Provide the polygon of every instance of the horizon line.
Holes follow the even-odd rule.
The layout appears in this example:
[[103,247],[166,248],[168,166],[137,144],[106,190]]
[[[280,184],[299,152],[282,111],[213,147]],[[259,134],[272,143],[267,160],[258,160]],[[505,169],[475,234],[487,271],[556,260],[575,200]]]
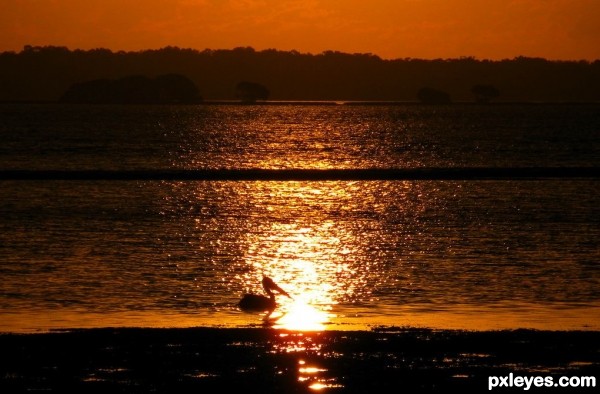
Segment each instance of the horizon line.
[[513,61],[519,59],[533,59],[542,60],[550,62],[586,62],[590,63],[600,62],[600,58],[578,59],[572,58],[568,59],[566,58],[558,59],[535,56],[530,56],[522,54],[513,56],[512,58],[505,57],[501,58],[480,58],[474,55],[464,55],[456,57],[441,57],[433,58],[412,57],[408,56],[402,57],[383,57],[375,53],[369,52],[347,52],[331,49],[325,50],[319,53],[311,52],[301,52],[295,49],[288,50],[273,48],[257,49],[251,46],[238,46],[231,48],[207,48],[201,49],[190,47],[182,47],[175,45],[169,45],[155,48],[133,49],[115,49],[104,47],[76,48],[71,48],[65,45],[58,45],[52,44],[40,45],[24,44],[20,50],[4,49],[0,49],[0,54],[10,53],[21,54],[27,51],[27,49],[40,48],[40,49],[47,48],[65,49],[71,52],[82,51],[86,52],[95,51],[109,51],[114,54],[126,53],[139,53],[157,51],[168,49],[175,49],[183,51],[192,51],[200,53],[209,52],[246,50],[250,52],[259,53],[273,51],[283,53],[291,53],[306,56],[323,56],[330,53],[335,54],[354,56],[370,56],[382,61],[433,61],[470,60],[482,62],[494,62]]

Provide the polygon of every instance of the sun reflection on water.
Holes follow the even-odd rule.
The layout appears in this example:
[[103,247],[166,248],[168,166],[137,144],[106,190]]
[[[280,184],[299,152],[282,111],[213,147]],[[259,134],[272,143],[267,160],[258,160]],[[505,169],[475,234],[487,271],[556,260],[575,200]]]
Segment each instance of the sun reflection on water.
[[329,371],[327,369],[312,365],[308,365],[305,360],[299,360],[298,377],[298,381],[302,383],[308,383],[308,388],[314,391],[320,391],[332,388],[342,388],[343,386],[337,383],[337,378],[325,378],[323,375]]
[[[280,182],[259,181],[236,184],[230,197],[240,205],[235,211],[227,212],[228,224],[245,227],[235,243],[239,257],[228,268],[233,279],[229,288],[239,293],[265,294],[261,284],[263,275],[271,278],[292,297],[276,296],[277,308],[268,318],[269,325],[292,330],[322,330],[338,325],[340,321],[347,321],[347,306],[360,304],[367,310],[375,304],[373,294],[398,280],[385,275],[390,263],[389,256],[395,256],[397,245],[406,241],[401,234],[382,230],[382,226],[387,225],[403,228],[404,218],[399,213],[411,215],[420,210],[421,199],[405,200],[416,192],[411,183],[401,183],[402,194],[390,191],[388,184],[366,184],[358,182],[302,182],[292,181]],[[380,202],[382,198],[389,199],[393,193],[393,201],[400,201],[398,212],[390,223],[378,220],[386,215],[386,206]]]
[[274,327],[292,330],[311,331],[323,330],[333,315],[330,310],[353,287],[350,283],[356,279],[349,264],[339,258],[342,241],[333,231],[333,222],[325,221],[311,227],[298,227],[296,223],[274,223],[268,231],[261,233],[262,237],[255,234],[249,234],[249,249],[245,259],[251,269],[243,274],[240,279],[253,292],[262,292],[259,286],[262,274],[268,276],[290,294],[291,299],[281,296],[277,298],[277,313],[273,315]]
[[290,304],[283,307],[283,315],[279,318],[274,326],[276,328],[280,328],[299,331],[319,331],[325,329],[325,325],[329,321],[331,314],[314,306],[307,303],[300,299],[296,299]]
[[258,227],[246,233],[244,241],[245,249],[241,263],[237,269],[236,277],[246,291],[254,293],[265,293],[261,286],[262,275],[270,277],[292,297],[288,299],[282,295],[277,297],[277,308],[270,320],[276,328],[306,331],[322,331],[335,315],[332,311],[336,304],[352,296],[357,287],[361,287],[368,270],[357,271],[357,237],[349,226],[334,220],[329,210],[334,209],[337,213],[339,201],[351,198],[348,188],[339,188],[334,185],[323,185],[316,187],[310,184],[291,182],[259,182],[246,189],[251,205],[265,205],[264,199],[274,195],[286,194],[286,204],[268,204],[268,209],[261,218]]

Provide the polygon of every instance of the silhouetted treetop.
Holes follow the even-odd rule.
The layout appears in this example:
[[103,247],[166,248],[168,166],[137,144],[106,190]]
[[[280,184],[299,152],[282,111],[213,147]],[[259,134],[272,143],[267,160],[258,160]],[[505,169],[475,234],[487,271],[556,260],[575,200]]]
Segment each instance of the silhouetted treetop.
[[[20,53],[10,52],[0,53],[0,100],[56,100],[72,85],[81,81],[116,80],[134,75],[142,75],[152,78],[168,74],[186,75],[201,91],[206,99],[223,100],[232,99],[232,88],[240,81],[258,81],[269,89],[269,100],[345,100],[416,101],[415,92],[427,85],[449,94],[454,102],[472,102],[474,93],[478,100],[578,102],[600,101],[600,61],[549,61],[544,59],[521,57],[496,61],[469,58],[428,60],[411,58],[387,60],[371,54],[352,54],[335,51],[327,51],[320,54],[310,54],[272,49],[257,51],[250,47],[242,47],[229,50],[219,49],[199,50],[173,47],[132,52],[114,52],[108,49],[74,50],[58,46],[41,47],[28,45]],[[478,93],[471,90],[475,85],[490,86],[502,92],[501,96]]]

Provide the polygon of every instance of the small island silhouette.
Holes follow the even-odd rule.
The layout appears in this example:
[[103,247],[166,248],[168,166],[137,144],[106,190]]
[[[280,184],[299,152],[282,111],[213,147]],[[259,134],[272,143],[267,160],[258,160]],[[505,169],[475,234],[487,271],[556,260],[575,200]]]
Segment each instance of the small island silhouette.
[[236,97],[240,99],[243,103],[254,103],[259,100],[264,101],[268,99],[270,93],[268,89],[263,85],[255,82],[241,81],[236,86]]
[[202,98],[196,85],[188,78],[179,74],[167,74],[152,78],[141,76],[130,76],[114,80],[108,79],[100,79],[74,83],[61,97],[59,101],[66,103],[111,104],[192,104],[202,102]]

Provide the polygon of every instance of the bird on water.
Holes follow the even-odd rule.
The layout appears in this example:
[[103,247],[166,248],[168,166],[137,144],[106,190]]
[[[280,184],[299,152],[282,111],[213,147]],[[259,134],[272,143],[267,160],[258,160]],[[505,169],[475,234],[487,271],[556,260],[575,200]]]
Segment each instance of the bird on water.
[[238,305],[241,310],[249,312],[261,312],[266,311],[268,312],[267,317],[274,311],[277,306],[275,299],[275,292],[291,298],[289,294],[275,283],[272,279],[266,276],[263,276],[262,285],[265,292],[268,296],[248,293],[243,296]]

